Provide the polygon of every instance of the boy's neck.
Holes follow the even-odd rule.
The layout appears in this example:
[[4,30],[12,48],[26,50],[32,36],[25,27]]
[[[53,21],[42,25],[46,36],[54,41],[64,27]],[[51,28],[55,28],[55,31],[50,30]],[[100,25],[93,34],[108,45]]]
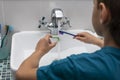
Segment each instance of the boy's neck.
[[104,46],[109,46],[113,47],[120,48],[120,46],[118,46],[110,35],[111,34],[105,33],[104,36]]

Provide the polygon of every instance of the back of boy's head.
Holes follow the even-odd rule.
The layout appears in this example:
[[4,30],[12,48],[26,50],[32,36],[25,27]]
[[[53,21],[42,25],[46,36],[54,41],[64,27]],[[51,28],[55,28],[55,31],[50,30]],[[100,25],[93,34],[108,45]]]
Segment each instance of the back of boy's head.
[[100,2],[103,2],[105,5],[110,11],[111,16],[111,20],[107,27],[108,27],[108,29],[110,33],[110,34],[115,42],[116,42],[117,45],[120,46],[120,0],[97,0],[99,5]]

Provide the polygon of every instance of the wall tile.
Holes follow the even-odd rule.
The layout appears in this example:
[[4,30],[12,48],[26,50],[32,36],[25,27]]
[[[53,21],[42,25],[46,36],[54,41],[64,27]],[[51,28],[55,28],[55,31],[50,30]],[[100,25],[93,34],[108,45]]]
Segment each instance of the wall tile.
[[51,10],[54,8],[59,8],[63,9],[65,16],[68,16],[70,19],[72,27],[72,29],[92,29],[91,19],[92,13],[92,8],[93,4],[92,0],[9,0],[11,1],[7,0],[4,0],[5,17],[5,20],[6,24],[9,24],[14,26],[15,30],[19,31],[24,30],[38,30],[37,26],[39,25],[38,20],[43,16],[45,16],[47,19],[47,21],[50,21]]

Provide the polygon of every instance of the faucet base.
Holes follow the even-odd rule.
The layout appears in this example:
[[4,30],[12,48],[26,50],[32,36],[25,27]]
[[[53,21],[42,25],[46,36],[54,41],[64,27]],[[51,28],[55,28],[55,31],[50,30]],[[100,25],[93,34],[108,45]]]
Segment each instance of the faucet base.
[[59,33],[58,28],[52,28],[51,30],[50,28],[50,33],[53,35],[58,35]]

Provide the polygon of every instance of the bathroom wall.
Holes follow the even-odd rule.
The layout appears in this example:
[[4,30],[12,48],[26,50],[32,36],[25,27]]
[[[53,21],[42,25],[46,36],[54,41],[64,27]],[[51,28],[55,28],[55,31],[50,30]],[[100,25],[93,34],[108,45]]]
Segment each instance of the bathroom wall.
[[[14,26],[14,28],[16,31],[29,30],[40,30],[36,27],[38,27],[38,20],[41,19],[42,16],[45,16],[48,22],[49,21],[50,21],[51,10],[54,8],[60,8],[64,11],[64,15],[68,17],[70,19],[72,27],[72,29],[92,29],[91,19],[92,15],[92,12],[93,0],[3,0],[4,12],[4,16],[3,14],[5,24],[8,24]],[[1,5],[1,0],[0,2],[0,7]],[[1,14],[1,9],[0,12]],[[1,19],[1,15],[0,17]]]
[[0,1],[0,2],[0,24],[2,19],[1,18],[2,17],[1,12],[2,14],[1,5],[2,1]]
[[0,0],[0,25],[2,22],[2,1]]

